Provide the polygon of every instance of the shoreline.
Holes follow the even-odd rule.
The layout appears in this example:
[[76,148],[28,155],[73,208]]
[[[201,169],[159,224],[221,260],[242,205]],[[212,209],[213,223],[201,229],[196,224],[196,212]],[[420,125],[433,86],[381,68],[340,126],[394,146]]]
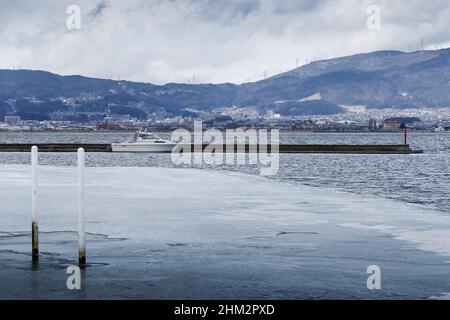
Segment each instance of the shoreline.
[[[259,127],[255,128],[251,127],[240,127],[238,128],[253,129],[264,129],[266,130],[277,129],[281,132],[308,133],[329,133],[333,134],[346,133],[355,133],[382,134],[403,133],[403,129],[395,130],[324,130],[310,129],[312,130],[294,129],[277,128],[269,127]],[[99,130],[29,130],[0,130],[0,133],[129,133],[134,132],[141,127],[137,127],[135,128],[126,129],[118,130],[107,130],[103,129]],[[185,129],[192,133],[195,131],[189,128],[179,127],[167,129],[160,128],[156,128],[148,127],[155,132],[169,133],[177,129]],[[443,134],[450,133],[449,131],[436,132],[432,130],[423,130],[415,129],[409,132],[416,133],[428,133]],[[223,132],[228,129],[218,128],[213,128]]]

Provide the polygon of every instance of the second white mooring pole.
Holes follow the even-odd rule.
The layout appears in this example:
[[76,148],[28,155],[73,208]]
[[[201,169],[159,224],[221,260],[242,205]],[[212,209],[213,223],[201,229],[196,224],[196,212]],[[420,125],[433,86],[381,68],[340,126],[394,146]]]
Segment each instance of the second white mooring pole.
[[83,148],[79,148],[78,151],[78,215],[79,237],[79,265],[86,265],[86,241],[84,221],[85,207],[85,151]]
[[32,216],[32,261],[37,262],[39,258],[39,250],[38,231],[37,208],[37,200],[38,194],[37,196],[38,190],[37,192],[38,187],[37,178],[38,156],[38,149],[36,145],[31,148],[31,160],[32,182],[32,202],[31,206]]

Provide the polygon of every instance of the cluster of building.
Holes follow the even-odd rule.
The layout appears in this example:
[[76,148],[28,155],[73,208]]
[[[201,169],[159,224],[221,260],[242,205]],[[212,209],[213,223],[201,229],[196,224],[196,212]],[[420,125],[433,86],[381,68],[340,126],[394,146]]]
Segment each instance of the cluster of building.
[[48,120],[44,121],[30,120],[23,120],[17,115],[11,114],[4,116],[3,122],[0,121],[0,131],[85,131],[108,130],[133,130],[145,126],[158,131],[167,131],[182,127],[188,129],[192,129],[196,120],[202,120],[204,128],[232,129],[239,128],[278,128],[282,130],[327,131],[341,132],[346,131],[396,131],[401,130],[405,127],[416,130],[446,132],[450,130],[450,108],[394,109],[369,109],[354,106],[345,108],[347,112],[333,115],[309,116],[283,116],[270,111],[260,112],[254,108],[243,108],[233,107],[216,109],[212,111],[189,110],[189,116],[163,116],[155,114],[149,115],[148,120],[143,120],[127,115],[111,115],[98,120],[86,123],[64,120]]

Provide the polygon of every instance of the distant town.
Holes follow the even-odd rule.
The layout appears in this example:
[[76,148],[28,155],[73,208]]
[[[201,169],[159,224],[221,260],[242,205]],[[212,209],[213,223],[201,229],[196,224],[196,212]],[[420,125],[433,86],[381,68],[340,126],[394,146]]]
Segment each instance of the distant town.
[[[189,108],[189,116],[173,116],[163,113],[148,113],[147,118],[128,114],[118,114],[95,112],[88,112],[76,114],[60,112],[50,113],[50,119],[41,121],[37,120],[22,119],[20,115],[12,113],[4,115],[4,119],[0,119],[0,132],[29,131],[106,131],[135,130],[142,127],[147,127],[156,131],[168,131],[178,128],[193,129],[194,120],[202,120],[204,128],[232,129],[239,128],[276,128],[282,130],[311,131],[340,132],[389,132],[401,130],[407,128],[418,131],[437,132],[450,132],[450,108],[422,108],[400,109],[391,108],[377,109],[367,108],[363,106],[341,106],[346,112],[330,115],[283,116],[270,110],[262,112],[256,108],[248,107],[243,108],[235,107],[218,108],[211,111],[203,111]],[[71,104],[70,100],[64,102]]]

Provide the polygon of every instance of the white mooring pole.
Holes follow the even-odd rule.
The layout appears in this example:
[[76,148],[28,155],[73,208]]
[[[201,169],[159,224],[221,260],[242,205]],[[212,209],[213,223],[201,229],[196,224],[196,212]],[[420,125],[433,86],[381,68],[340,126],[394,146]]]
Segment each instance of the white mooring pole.
[[31,160],[32,182],[32,202],[31,206],[32,216],[32,261],[37,262],[39,258],[39,250],[38,231],[37,208],[37,190],[38,186],[37,179],[38,155],[38,149],[36,145],[31,148]]
[[86,265],[86,245],[85,241],[86,241],[84,221],[85,205],[85,152],[84,148],[79,148],[78,151],[78,214],[79,236],[79,265]]

